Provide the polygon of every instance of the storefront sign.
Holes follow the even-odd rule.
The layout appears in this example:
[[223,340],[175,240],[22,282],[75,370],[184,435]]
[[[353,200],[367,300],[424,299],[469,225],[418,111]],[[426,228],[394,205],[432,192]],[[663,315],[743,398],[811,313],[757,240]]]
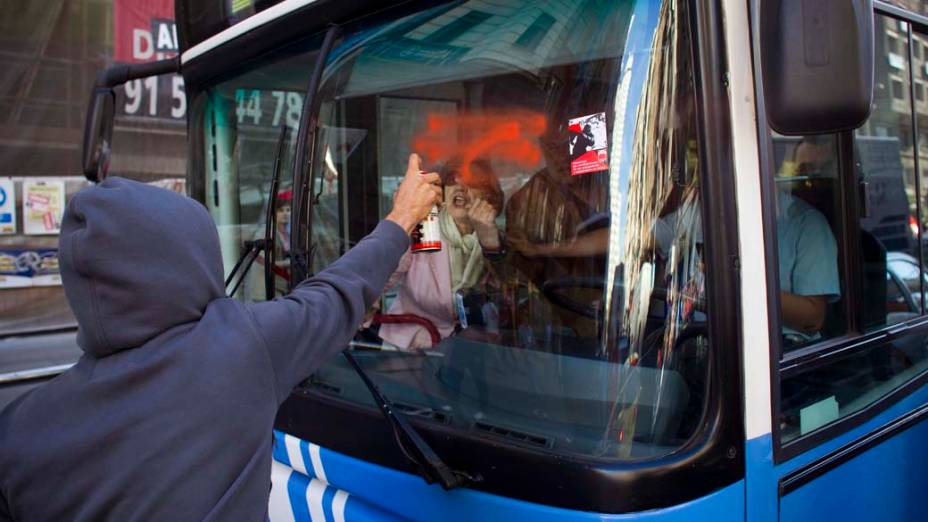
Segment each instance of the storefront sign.
[[61,284],[58,254],[57,249],[11,249],[7,250],[0,250],[0,289],[9,288],[19,288],[43,286],[56,286]]
[[[175,57],[179,49],[176,25],[174,21],[174,0],[114,0],[114,61],[118,63],[143,63]],[[183,79],[179,74],[169,76],[153,77],[127,82],[117,107],[119,114],[126,115],[178,119],[184,119],[186,110],[186,102]]]
[[10,179],[0,179],[0,234],[7,235],[16,233],[16,201],[13,181]]
[[173,57],[178,50],[173,0],[113,0],[114,27],[114,60],[119,63],[141,63]]
[[65,181],[46,181],[37,179],[23,182],[23,211],[24,231],[25,235],[54,235],[60,233],[60,225],[63,214],[65,199]]

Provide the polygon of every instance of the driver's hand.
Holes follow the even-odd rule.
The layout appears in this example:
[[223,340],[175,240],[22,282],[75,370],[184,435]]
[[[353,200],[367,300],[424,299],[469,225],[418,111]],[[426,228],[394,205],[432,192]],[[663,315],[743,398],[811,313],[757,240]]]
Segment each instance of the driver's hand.
[[512,236],[508,238],[508,242],[511,248],[525,256],[530,258],[537,257],[543,254],[542,248],[534,243],[521,236]]

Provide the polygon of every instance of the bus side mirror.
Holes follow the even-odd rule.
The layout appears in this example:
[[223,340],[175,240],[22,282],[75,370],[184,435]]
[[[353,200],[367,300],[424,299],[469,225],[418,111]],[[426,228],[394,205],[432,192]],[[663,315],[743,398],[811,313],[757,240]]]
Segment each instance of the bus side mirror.
[[93,182],[99,182],[106,178],[108,169],[114,118],[115,94],[111,88],[105,88],[95,87],[91,94],[85,126],[82,148],[82,169],[86,178]]
[[99,182],[106,178],[108,169],[114,118],[115,96],[113,88],[129,81],[147,77],[180,72],[180,56],[172,58],[140,64],[126,64],[113,66],[98,73],[94,87],[91,94],[85,126],[82,147],[82,169],[86,178],[93,182]]
[[870,113],[873,95],[874,63],[874,20],[872,0],[764,0],[760,2],[760,42],[766,112],[771,128],[782,135],[801,135],[829,133],[857,128],[865,122]]

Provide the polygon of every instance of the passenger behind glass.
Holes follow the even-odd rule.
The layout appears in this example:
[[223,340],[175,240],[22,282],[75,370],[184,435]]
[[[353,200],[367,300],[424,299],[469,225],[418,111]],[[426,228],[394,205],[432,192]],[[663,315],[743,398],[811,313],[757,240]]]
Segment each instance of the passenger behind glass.
[[[440,251],[415,253],[408,251],[401,260],[397,270],[389,280],[387,288],[400,284],[398,295],[388,309],[388,314],[412,314],[431,321],[443,339],[452,334],[458,322],[458,309],[455,296],[463,294],[479,285],[486,276],[486,257],[499,253],[501,249],[501,239],[495,221],[503,207],[503,195],[497,176],[487,161],[477,159],[471,162],[466,170],[460,164],[450,163],[442,172],[444,187],[444,203],[439,213],[442,247]],[[431,348],[432,341],[428,331],[420,325],[409,323],[389,323],[381,325],[379,334],[385,345],[402,349]]]
[[[566,275],[591,272],[590,260],[569,256],[553,256],[543,259],[536,259],[546,253],[530,251],[531,245],[555,245],[567,243],[599,226],[604,222],[605,192],[604,173],[595,173],[578,176],[570,176],[570,160],[567,135],[552,125],[538,141],[546,164],[510,197],[506,210],[507,240],[534,255],[513,256],[512,263],[540,288],[547,281]],[[601,265],[598,270],[591,270],[597,275],[603,274]]]
[[[777,193],[777,231],[781,310],[784,336],[787,346],[809,342],[820,338],[825,321],[828,303],[840,299],[840,285],[837,260],[837,244],[828,221],[821,212],[786,189],[779,189]],[[833,155],[829,140],[824,138],[804,137],[795,148],[793,158],[797,175],[819,177],[830,168]]]
[[603,218],[605,209],[606,173],[602,172],[574,176],[570,175],[569,138],[565,128],[559,128],[555,121],[567,121],[561,116],[551,116],[547,132],[538,139],[545,165],[511,196],[506,207],[506,241],[513,246],[507,260],[504,291],[520,296],[513,301],[519,305],[507,312],[507,321],[519,334],[519,346],[558,353],[587,354],[595,352],[599,326],[593,306],[601,297],[602,289],[577,287],[558,290],[560,294],[572,301],[590,307],[585,314],[558,304],[544,294],[546,286],[576,278],[600,278],[604,275],[605,255],[569,256],[559,257],[542,255],[530,256],[514,246],[565,244],[609,221]]

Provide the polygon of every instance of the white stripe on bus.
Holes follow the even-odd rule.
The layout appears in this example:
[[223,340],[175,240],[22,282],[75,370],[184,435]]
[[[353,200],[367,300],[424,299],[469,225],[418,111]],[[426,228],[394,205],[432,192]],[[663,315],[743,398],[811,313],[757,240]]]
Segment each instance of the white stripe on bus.
[[269,500],[268,509],[268,517],[271,522],[295,522],[293,511],[288,492],[288,482],[293,471],[285,465],[272,460],[271,480],[272,484]]
[[333,501],[332,508],[334,522],[345,522],[345,511],[347,502],[350,495],[346,492],[340,489],[336,491]]
[[290,463],[290,467],[306,476],[307,470],[300,448],[300,440],[290,435],[285,434],[284,437],[285,446]]
[[320,446],[309,442],[309,453],[314,474],[316,478],[323,482],[328,483],[321,457]]
[[765,255],[761,202],[761,192],[759,168],[758,135],[747,3],[742,0],[726,0],[723,4],[725,37],[730,78],[730,113],[732,129],[731,149],[735,166],[736,194],[740,259],[740,271],[742,318],[744,412],[746,436],[748,440],[771,433],[770,348],[767,324],[768,318]]
[[185,51],[181,56],[181,63],[185,64],[193,59],[237,38],[242,35],[278,18],[282,17],[305,6],[315,2],[317,0],[286,0],[270,7],[210,37]]
[[326,484],[321,481],[315,479],[311,479],[306,492],[306,496],[311,522],[326,522],[325,519],[323,504],[323,498],[326,488]]

